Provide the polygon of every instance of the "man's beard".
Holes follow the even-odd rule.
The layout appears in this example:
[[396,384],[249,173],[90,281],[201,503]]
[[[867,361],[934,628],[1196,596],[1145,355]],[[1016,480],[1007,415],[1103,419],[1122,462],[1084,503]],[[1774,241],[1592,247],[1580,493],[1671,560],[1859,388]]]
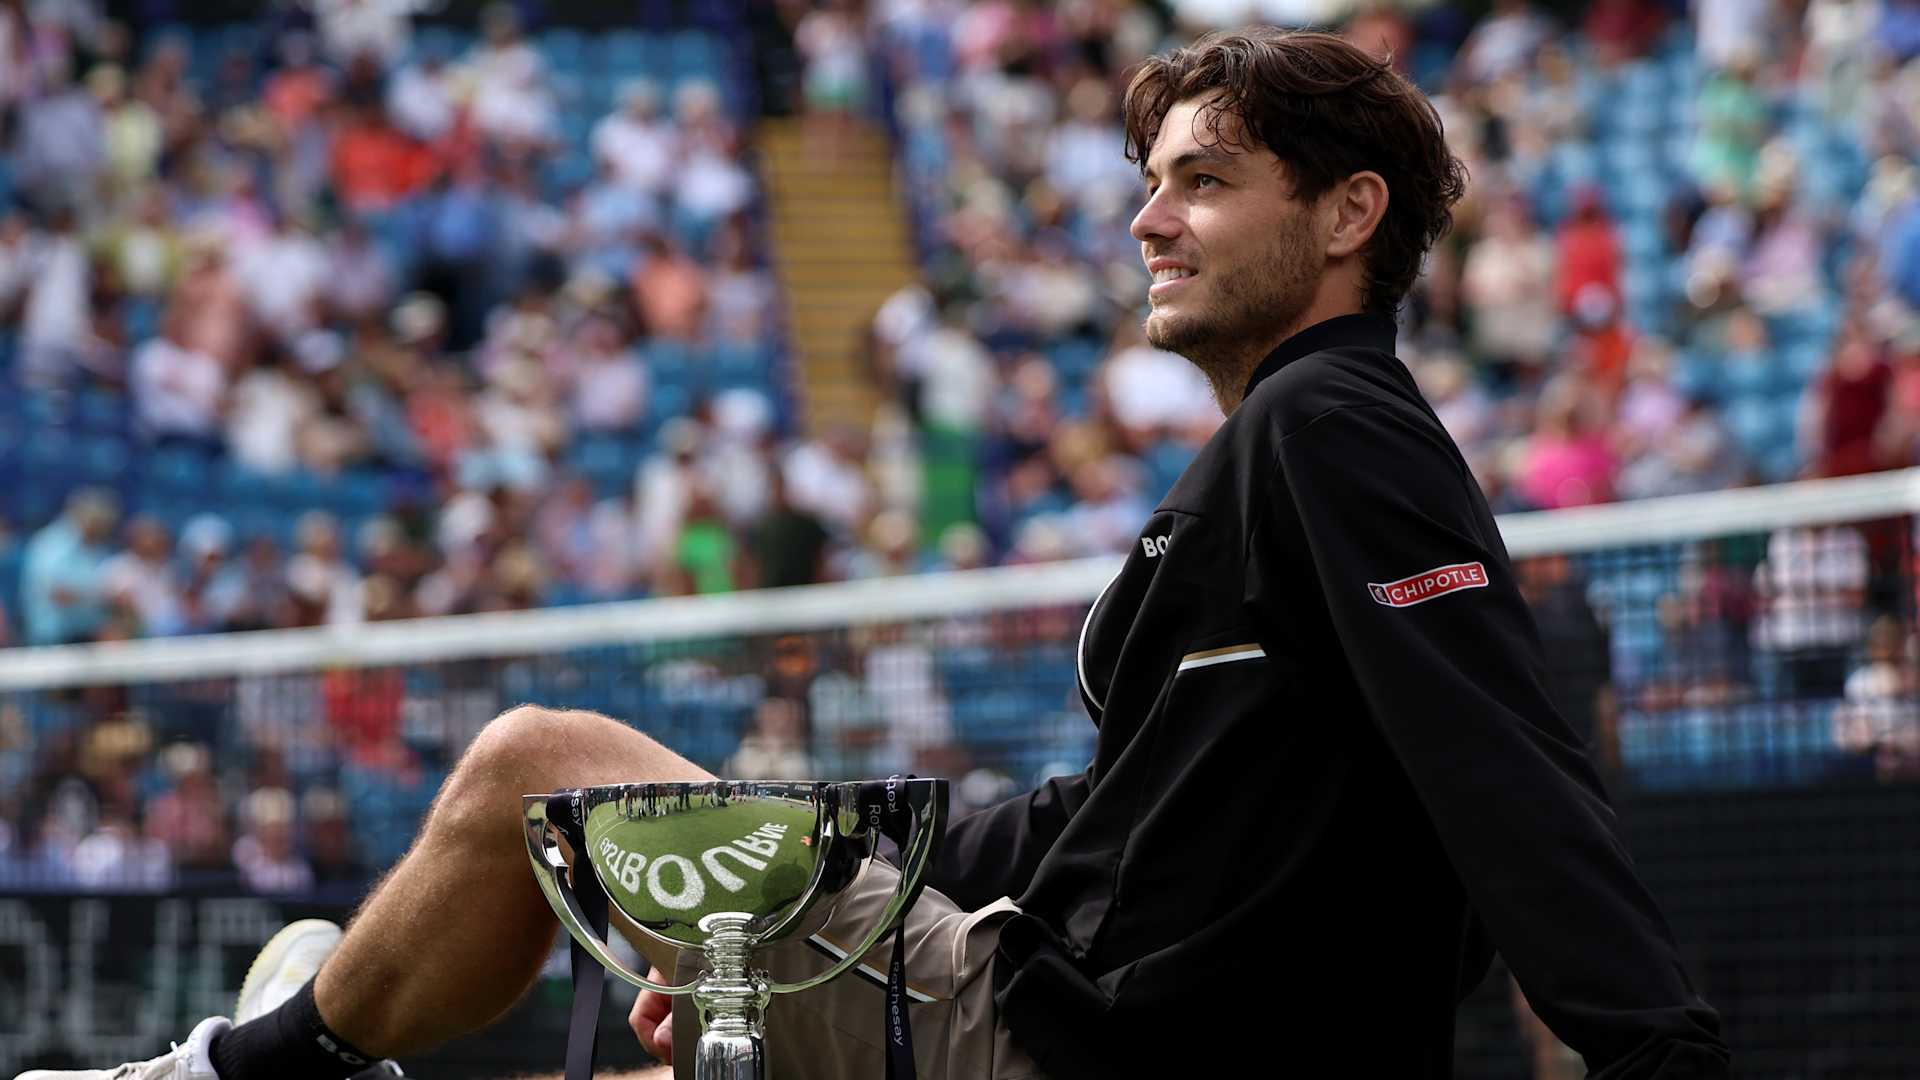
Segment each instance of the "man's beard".
[[1305,214],[1300,221],[1286,224],[1277,239],[1248,266],[1223,273],[1212,269],[1202,272],[1212,277],[1208,302],[1198,310],[1149,313],[1145,323],[1146,338],[1153,346],[1185,357],[1205,375],[1224,413],[1237,404],[1254,369],[1270,348],[1300,327],[1296,325],[1313,301],[1325,263],[1324,254],[1314,250]]

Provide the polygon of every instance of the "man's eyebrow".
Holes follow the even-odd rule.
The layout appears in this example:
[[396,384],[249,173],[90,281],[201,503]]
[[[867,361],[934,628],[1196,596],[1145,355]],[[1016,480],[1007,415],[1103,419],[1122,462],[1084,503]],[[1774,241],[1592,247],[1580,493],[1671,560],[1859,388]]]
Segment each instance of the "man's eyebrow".
[[[1168,172],[1177,172],[1190,165],[1197,163],[1205,163],[1220,167],[1230,166],[1234,155],[1223,152],[1215,148],[1205,148],[1185,152],[1173,158],[1168,167]],[[1150,182],[1159,176],[1151,168],[1143,166],[1142,173],[1144,179]]]

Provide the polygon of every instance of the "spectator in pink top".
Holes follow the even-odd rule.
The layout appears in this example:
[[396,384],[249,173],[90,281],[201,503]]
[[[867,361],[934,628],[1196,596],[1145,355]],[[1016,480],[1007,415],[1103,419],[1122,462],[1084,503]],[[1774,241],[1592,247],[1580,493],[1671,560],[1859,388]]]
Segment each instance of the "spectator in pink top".
[[1542,394],[1534,432],[1527,442],[1519,485],[1529,502],[1541,509],[1557,509],[1608,501],[1612,498],[1614,456],[1603,427],[1591,418],[1592,403],[1573,382],[1551,384]]

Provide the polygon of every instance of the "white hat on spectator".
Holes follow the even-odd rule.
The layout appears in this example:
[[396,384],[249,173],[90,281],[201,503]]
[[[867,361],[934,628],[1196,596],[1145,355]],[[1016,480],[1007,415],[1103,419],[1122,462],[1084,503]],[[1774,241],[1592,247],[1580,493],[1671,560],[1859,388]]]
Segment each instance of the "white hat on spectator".
[[286,582],[290,592],[300,599],[309,603],[320,604],[329,600],[332,586],[331,576],[326,566],[313,557],[295,556],[288,560],[285,571]]
[[391,328],[394,335],[402,344],[413,344],[439,333],[444,329],[447,317],[445,304],[431,293],[413,292],[402,298],[395,307],[391,319]]
[[233,536],[233,528],[225,520],[215,514],[203,513],[189,520],[182,529],[179,541],[179,547],[193,559],[198,560],[214,554],[224,555],[230,548]]
[[772,421],[772,406],[764,394],[750,388],[736,387],[721,392],[712,399],[711,406],[716,433],[725,439],[743,442],[753,442],[770,428]]
[[286,825],[293,821],[295,810],[295,799],[286,789],[277,787],[265,787],[252,792],[246,800],[243,809],[243,817],[250,827],[257,828],[274,825]]
[[172,780],[177,781],[186,776],[207,771],[210,767],[211,757],[207,748],[201,744],[190,742],[178,742],[167,747],[160,756],[164,771]]
[[488,499],[471,491],[455,495],[442,510],[436,531],[436,540],[445,551],[457,551],[470,545],[491,528],[495,519],[495,511]]

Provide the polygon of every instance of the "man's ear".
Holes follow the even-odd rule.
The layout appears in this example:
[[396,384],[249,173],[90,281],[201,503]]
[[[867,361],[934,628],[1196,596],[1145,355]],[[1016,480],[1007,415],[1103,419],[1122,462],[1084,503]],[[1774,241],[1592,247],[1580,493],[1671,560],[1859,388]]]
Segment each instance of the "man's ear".
[[1327,209],[1332,222],[1325,255],[1333,259],[1354,255],[1363,249],[1377,228],[1387,208],[1389,196],[1387,187],[1380,175],[1372,171],[1362,171],[1354,174],[1334,186],[1327,194]]

